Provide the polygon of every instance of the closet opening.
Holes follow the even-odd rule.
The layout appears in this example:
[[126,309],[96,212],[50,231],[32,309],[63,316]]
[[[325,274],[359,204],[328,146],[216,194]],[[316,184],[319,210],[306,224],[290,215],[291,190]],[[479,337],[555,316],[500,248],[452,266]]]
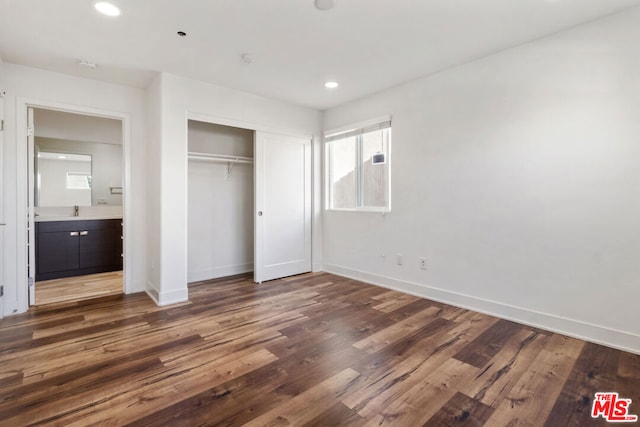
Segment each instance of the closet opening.
[[253,272],[254,268],[254,144],[255,131],[251,130],[199,121],[189,119],[188,125],[188,244],[187,279],[189,283]]

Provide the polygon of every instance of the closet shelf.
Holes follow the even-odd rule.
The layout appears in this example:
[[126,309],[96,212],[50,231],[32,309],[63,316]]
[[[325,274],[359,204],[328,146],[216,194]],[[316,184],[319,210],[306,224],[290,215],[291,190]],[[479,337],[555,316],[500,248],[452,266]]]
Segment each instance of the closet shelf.
[[226,163],[234,163],[253,164],[253,158],[249,157],[226,155],[212,154],[206,153],[188,152],[188,159],[193,160],[213,162]]

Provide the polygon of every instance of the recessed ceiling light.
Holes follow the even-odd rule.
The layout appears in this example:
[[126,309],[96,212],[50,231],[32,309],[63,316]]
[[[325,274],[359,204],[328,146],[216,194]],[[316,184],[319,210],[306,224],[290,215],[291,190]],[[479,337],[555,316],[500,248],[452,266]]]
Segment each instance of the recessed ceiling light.
[[314,0],[314,4],[317,9],[323,11],[329,10],[336,6],[335,5],[336,1],[334,0]]
[[107,2],[99,2],[95,4],[96,11],[97,10],[101,13],[108,16],[119,16],[121,12],[119,8],[112,4]]
[[328,81],[323,85],[328,89],[334,89],[338,87],[339,86],[338,82],[334,81]]

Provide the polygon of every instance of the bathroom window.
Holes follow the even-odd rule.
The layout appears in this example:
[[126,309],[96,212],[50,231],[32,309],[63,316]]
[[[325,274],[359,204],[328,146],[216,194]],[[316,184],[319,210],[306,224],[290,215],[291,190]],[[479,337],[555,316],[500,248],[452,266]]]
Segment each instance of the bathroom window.
[[343,210],[385,212],[390,211],[390,163],[391,123],[389,119],[364,126],[325,135],[327,155],[327,201],[328,209],[335,210]]
[[91,182],[92,178],[90,174],[79,172],[67,172],[66,177],[66,189],[71,190],[87,190],[91,189]]

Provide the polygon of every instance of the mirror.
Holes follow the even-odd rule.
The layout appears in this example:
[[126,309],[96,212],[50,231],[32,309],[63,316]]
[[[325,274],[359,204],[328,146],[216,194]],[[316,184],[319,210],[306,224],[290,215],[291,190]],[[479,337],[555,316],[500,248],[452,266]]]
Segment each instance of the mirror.
[[39,151],[36,160],[37,171],[36,176],[36,189],[35,196],[36,206],[44,207],[59,206],[92,206],[92,157],[88,155]]
[[107,205],[122,206],[122,151],[120,145],[73,141],[68,141],[49,138],[35,138],[35,169],[36,173],[35,186],[35,207],[88,206]]
[[41,109],[34,109],[35,134],[34,143],[34,165],[35,169],[34,190],[34,206],[41,207],[100,206],[122,206],[122,124],[120,120]]

